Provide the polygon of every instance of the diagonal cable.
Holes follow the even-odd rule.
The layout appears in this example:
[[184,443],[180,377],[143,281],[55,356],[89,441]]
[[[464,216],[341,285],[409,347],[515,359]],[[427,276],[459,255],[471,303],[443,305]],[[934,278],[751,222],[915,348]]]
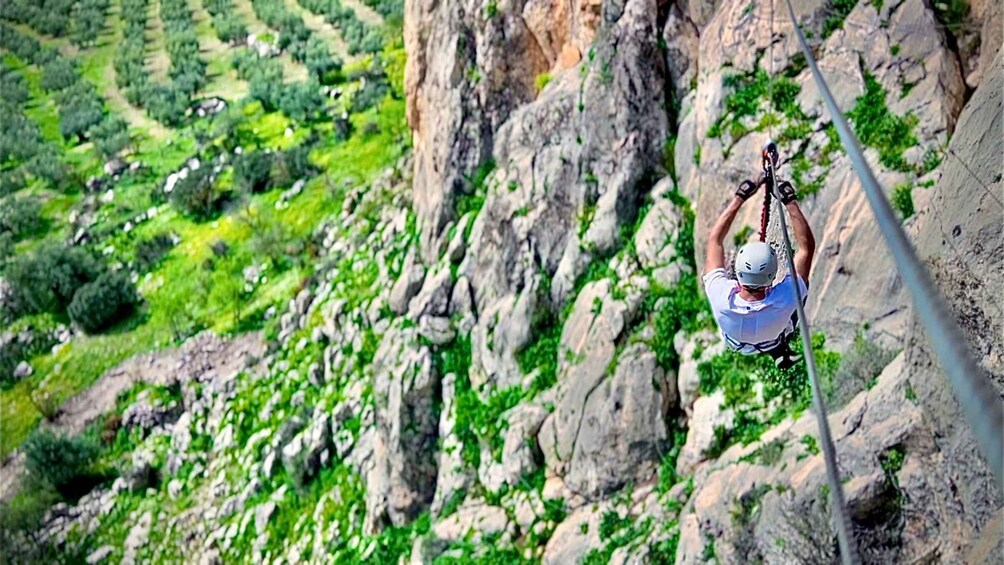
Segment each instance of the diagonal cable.
[[998,488],[1004,492],[1004,408],[998,395],[974,360],[958,326],[944,302],[939,290],[921,264],[901,227],[862,152],[858,141],[836,103],[818,67],[797,20],[790,0],[786,0],[790,17],[799,43],[821,95],[843,144],[859,176],[871,207],[894,259],[901,277],[911,296],[918,317],[926,329],[930,342],[965,417],[985,458],[995,476]]
[[765,159],[764,164],[767,171],[768,188],[774,195],[784,243],[791,283],[794,291],[799,329],[802,336],[804,358],[809,378],[826,471],[826,477],[830,493],[833,517],[835,522],[842,563],[846,565],[856,565],[860,562],[855,541],[851,535],[852,529],[850,520],[847,513],[845,499],[837,465],[837,456],[830,429],[820,381],[817,372],[811,344],[811,334],[803,304],[803,296],[798,283],[798,275],[794,265],[793,252],[780,195],[776,190],[776,178],[773,164],[769,159]]

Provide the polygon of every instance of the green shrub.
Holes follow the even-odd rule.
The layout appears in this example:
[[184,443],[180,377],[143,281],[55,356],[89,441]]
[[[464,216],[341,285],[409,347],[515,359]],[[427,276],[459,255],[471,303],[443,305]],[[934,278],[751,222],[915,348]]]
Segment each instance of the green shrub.
[[13,241],[17,241],[30,234],[38,231],[43,224],[40,214],[41,205],[38,199],[34,197],[15,198],[11,197],[0,200],[0,210],[4,210],[0,216],[0,233],[10,233]]
[[309,160],[309,155],[311,148],[311,143],[305,143],[274,154],[271,175],[275,186],[288,186],[297,180],[304,179],[314,174],[316,170]]
[[905,117],[895,116],[888,108],[885,100],[886,92],[872,74],[864,69],[865,93],[857,99],[854,107],[846,115],[853,123],[854,129],[862,143],[877,150],[879,154],[879,161],[885,167],[899,171],[909,172],[913,169],[904,161],[903,154],[905,150],[917,144],[917,140],[913,133],[913,129],[919,119],[909,114]]
[[915,211],[912,195],[912,184],[908,182],[895,185],[891,200],[892,205],[900,214],[902,219],[905,220],[912,216]]
[[[3,556],[11,563],[19,562],[18,557],[25,558],[23,562],[41,562],[37,555],[29,556],[19,556],[18,552],[26,548],[18,547],[23,535],[32,540],[41,526],[45,513],[60,500],[59,494],[46,482],[29,475],[23,475],[20,492],[8,502],[0,502],[0,544],[13,551]],[[35,550],[44,549],[36,545]]]
[[24,171],[20,168],[10,170],[0,171],[0,197],[8,196],[22,190],[26,185],[26,180]]
[[129,314],[138,300],[134,286],[125,273],[120,272],[106,272],[93,282],[83,285],[75,294],[68,308],[68,313],[71,320],[89,333],[95,333],[106,329]]
[[75,174],[70,167],[62,161],[56,150],[50,145],[39,146],[37,152],[26,166],[27,170],[36,177],[46,180],[53,189],[62,190],[71,186]]
[[836,407],[843,406],[856,395],[867,388],[869,383],[873,381],[898,353],[887,349],[858,333],[848,351],[842,356],[840,365],[834,375],[832,382],[827,385],[826,391],[829,402]]
[[0,92],[4,92],[4,96],[0,104],[6,104],[15,109],[20,108],[30,99],[30,93],[22,75],[5,67],[0,67]]
[[278,105],[282,112],[292,119],[298,122],[312,121],[319,118],[324,105],[324,99],[320,92],[320,85],[316,80],[312,79],[307,81],[285,85],[279,94]]
[[964,25],[970,9],[969,4],[966,0],[940,0],[933,3],[934,12],[938,20],[950,29],[954,34],[959,34],[963,25]]
[[843,27],[844,21],[857,4],[857,0],[832,0],[829,11],[830,15],[824,20],[822,34],[824,38],[828,37],[834,31]]
[[99,447],[95,442],[84,437],[69,437],[57,434],[47,428],[37,428],[22,446],[25,458],[25,468],[28,473],[41,479],[52,486],[61,495],[66,498],[74,498],[86,493],[94,484],[95,475],[92,471],[92,465],[99,453]]
[[90,254],[81,248],[55,244],[46,244],[28,255],[17,259],[8,266],[5,274],[11,286],[16,310],[20,313],[62,312],[69,306],[77,290],[82,286],[95,280],[106,268]]
[[50,62],[43,67],[42,77],[40,83],[43,89],[47,91],[55,91],[62,90],[74,84],[80,79],[73,58],[61,57]]
[[117,154],[130,143],[130,136],[128,130],[128,125],[122,118],[115,116],[110,116],[100,123],[91,128],[90,133],[91,138],[95,146],[104,158],[108,158]]
[[155,235],[151,238],[142,240],[136,246],[134,267],[139,272],[146,272],[152,270],[168,252],[174,245],[174,239],[168,234],[163,233]]
[[535,82],[538,92],[543,90],[552,80],[552,75],[546,72],[540,74],[536,76]]
[[234,181],[239,189],[251,193],[263,192],[269,187],[270,175],[272,164],[272,154],[264,151],[247,151],[235,157],[233,167]]
[[216,211],[220,196],[214,185],[211,167],[207,165],[195,170],[190,170],[186,178],[178,181],[174,187],[170,196],[172,203],[184,212],[198,219],[207,219]]

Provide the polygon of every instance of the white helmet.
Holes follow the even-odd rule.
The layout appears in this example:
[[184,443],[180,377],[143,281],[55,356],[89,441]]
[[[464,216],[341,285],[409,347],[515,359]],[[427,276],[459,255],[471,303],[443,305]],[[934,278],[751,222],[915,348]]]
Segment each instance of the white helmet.
[[752,242],[744,245],[739,251],[735,260],[735,272],[740,285],[752,287],[766,287],[772,284],[778,269],[778,265],[775,252],[768,244],[761,242]]

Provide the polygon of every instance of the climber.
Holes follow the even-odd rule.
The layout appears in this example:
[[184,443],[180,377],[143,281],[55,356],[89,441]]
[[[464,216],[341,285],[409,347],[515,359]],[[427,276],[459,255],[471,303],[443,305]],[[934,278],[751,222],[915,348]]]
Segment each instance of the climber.
[[[792,366],[801,358],[790,349],[789,341],[794,329],[794,316],[796,309],[796,298],[789,279],[790,273],[778,283],[774,283],[778,263],[775,251],[765,242],[756,242],[744,244],[736,256],[734,266],[737,281],[726,276],[723,241],[740,208],[760,187],[767,183],[766,176],[762,176],[757,183],[745,179],[739,186],[732,200],[711,229],[706,247],[706,260],[703,281],[714,316],[726,342],[733,349],[744,354],[768,353],[773,358],[777,367],[783,370]],[[813,234],[797,203],[795,190],[789,181],[781,181],[777,187],[777,193],[789,216],[797,245],[794,263],[803,298],[807,292],[807,283],[815,245]]]

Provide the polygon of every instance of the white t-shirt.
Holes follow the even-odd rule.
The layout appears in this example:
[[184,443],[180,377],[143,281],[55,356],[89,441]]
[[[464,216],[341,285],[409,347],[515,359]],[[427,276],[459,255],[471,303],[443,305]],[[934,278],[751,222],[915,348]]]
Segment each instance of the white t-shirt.
[[[704,275],[703,280],[713,314],[723,334],[728,338],[740,344],[761,344],[774,341],[784,333],[790,333],[793,329],[790,324],[792,315],[796,309],[796,297],[790,283],[791,274],[786,275],[783,280],[775,284],[768,290],[764,299],[759,301],[747,301],[739,295],[740,286],[736,280],[727,278],[724,268],[718,268],[711,271]],[[807,287],[801,277],[796,277],[799,283],[803,298],[807,295]],[[745,348],[730,344],[741,351],[746,352]]]

